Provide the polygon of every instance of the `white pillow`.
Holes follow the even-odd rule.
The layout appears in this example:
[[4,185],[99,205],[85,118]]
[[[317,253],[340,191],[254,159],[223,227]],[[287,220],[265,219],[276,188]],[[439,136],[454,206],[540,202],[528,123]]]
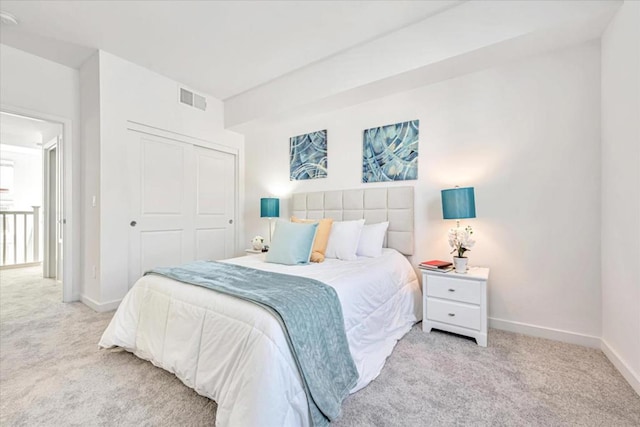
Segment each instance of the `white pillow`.
[[365,220],[361,219],[362,220],[333,222],[325,254],[325,258],[335,258],[349,261],[358,259],[356,254],[361,233]]
[[357,255],[367,257],[378,257],[382,255],[382,252],[385,235],[390,222],[382,222],[376,224],[364,225],[361,233],[357,250]]

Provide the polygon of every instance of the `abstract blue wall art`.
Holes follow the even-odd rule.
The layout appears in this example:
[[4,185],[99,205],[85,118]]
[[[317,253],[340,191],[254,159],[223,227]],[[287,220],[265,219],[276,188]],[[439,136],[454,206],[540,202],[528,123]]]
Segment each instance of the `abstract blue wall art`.
[[322,130],[290,138],[290,180],[306,180],[327,177],[327,130]]
[[418,154],[419,120],[404,122],[365,130],[363,140],[363,174],[362,183],[411,180],[416,180],[418,176]]

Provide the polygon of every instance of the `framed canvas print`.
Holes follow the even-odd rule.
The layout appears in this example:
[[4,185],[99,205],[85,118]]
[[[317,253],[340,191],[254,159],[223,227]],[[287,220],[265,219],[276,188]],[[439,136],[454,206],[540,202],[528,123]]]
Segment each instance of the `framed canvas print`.
[[416,180],[418,176],[418,153],[419,120],[405,122],[368,129],[364,131],[363,142],[363,172],[362,183],[412,180]]
[[327,130],[322,130],[290,138],[290,180],[304,180],[322,178],[327,178]]

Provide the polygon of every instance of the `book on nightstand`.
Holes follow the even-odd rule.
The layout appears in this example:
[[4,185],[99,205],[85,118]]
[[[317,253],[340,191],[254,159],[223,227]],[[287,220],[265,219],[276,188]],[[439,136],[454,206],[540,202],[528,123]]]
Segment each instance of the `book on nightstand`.
[[420,263],[419,267],[425,269],[443,272],[447,272],[453,270],[453,266],[451,262],[444,261],[438,260],[431,260]]

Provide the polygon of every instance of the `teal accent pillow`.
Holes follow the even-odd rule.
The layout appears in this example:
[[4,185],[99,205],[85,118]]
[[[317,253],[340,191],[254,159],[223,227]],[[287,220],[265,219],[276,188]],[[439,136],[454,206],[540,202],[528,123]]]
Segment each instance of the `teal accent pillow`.
[[312,250],[318,223],[313,223],[309,224],[293,223],[287,221],[279,220],[276,225],[270,247],[265,258],[266,262],[290,265],[308,264]]

